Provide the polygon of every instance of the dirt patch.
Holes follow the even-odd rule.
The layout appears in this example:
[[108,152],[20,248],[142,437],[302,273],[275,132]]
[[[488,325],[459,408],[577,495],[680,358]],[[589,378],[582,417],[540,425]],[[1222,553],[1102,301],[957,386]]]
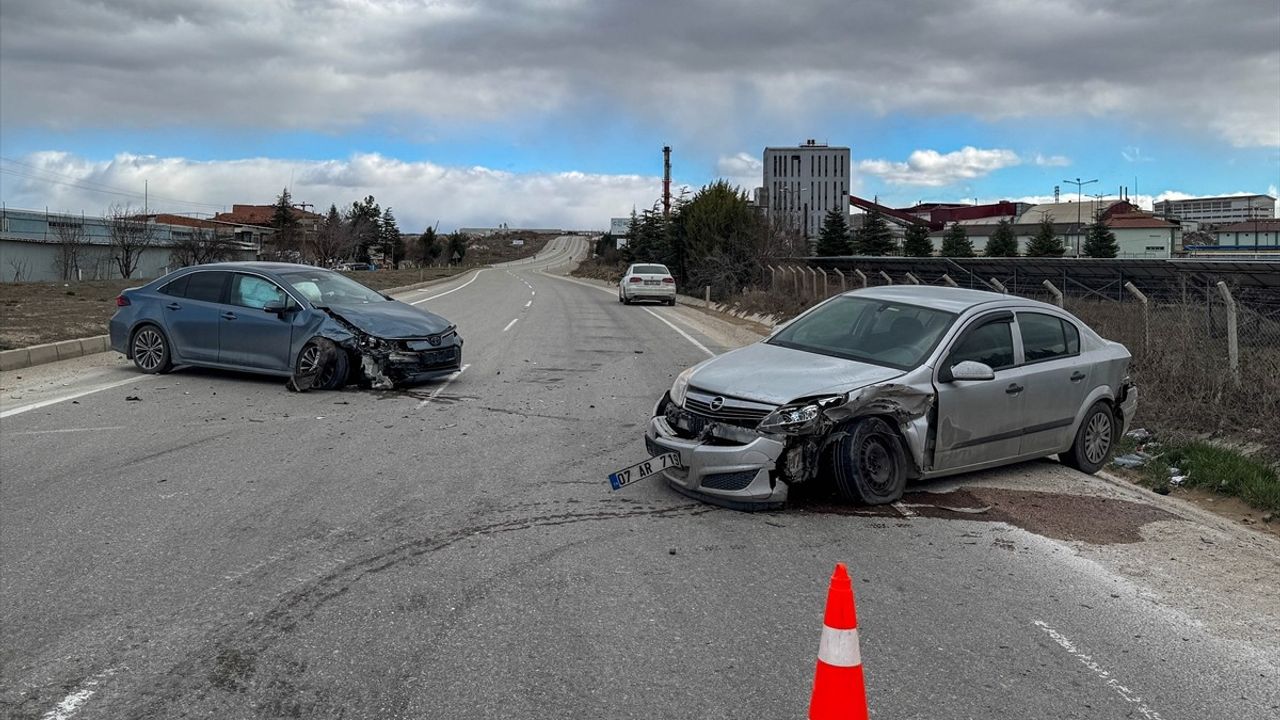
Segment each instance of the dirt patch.
[[0,284],[0,350],[105,334],[109,320],[116,310],[115,299],[123,289],[145,285],[148,279],[127,280]]
[[792,505],[798,511],[861,516],[907,518],[914,516],[941,519],[1006,523],[1045,537],[1067,541],[1081,541],[1097,545],[1137,543],[1142,541],[1141,528],[1150,522],[1178,519],[1173,515],[1153,506],[1111,498],[978,487],[945,493],[906,493],[900,502],[893,505],[866,507],[836,503],[827,498],[804,499]]

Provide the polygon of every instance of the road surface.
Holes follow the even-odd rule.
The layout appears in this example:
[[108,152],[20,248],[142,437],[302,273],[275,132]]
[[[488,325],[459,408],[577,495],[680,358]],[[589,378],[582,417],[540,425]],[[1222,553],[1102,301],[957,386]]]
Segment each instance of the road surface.
[[610,492],[606,474],[644,458],[641,432],[655,401],[681,369],[734,345],[733,328],[689,307],[622,306],[609,289],[547,273],[585,249],[585,240],[564,237],[531,261],[481,271],[402,296],[458,323],[466,339],[463,373],[408,391],[287,392],[279,379],[188,369],[163,376],[141,376],[114,354],[4,374],[0,421],[3,467],[0,503],[0,708],[12,718],[795,718],[805,716],[829,575],[836,561],[848,562],[857,594],[863,657],[873,718],[1275,718],[1280,714],[1274,545],[1134,501],[1136,494],[1044,461],[933,486],[895,508],[865,511],[817,499],[777,513],[747,514],[708,507],[650,481]]

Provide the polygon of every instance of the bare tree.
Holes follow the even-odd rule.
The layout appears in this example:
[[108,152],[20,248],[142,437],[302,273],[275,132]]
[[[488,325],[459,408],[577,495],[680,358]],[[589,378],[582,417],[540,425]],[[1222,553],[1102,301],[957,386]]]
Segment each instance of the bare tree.
[[112,258],[122,278],[129,279],[136,270],[144,251],[151,246],[155,238],[155,230],[146,217],[138,214],[129,204],[124,205],[112,205],[104,219],[107,224]]
[[70,219],[50,220],[58,246],[58,253],[55,259],[55,266],[63,280],[79,279],[80,261],[81,252],[88,243],[83,222]]
[[210,228],[192,227],[189,235],[175,235],[171,256],[174,263],[180,266],[188,266],[228,260],[232,257],[234,243],[229,235],[219,234],[216,229]]
[[314,260],[325,266],[333,266],[339,259],[347,257],[354,241],[350,226],[342,217],[335,206],[331,206],[330,210],[310,239],[310,251]]
[[29,279],[29,262],[18,258],[8,258],[8,264],[13,273],[13,282],[21,282],[25,279]]

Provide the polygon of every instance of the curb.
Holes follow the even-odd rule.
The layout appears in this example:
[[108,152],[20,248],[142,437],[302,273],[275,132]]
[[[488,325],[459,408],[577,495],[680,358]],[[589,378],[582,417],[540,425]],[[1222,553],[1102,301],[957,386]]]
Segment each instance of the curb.
[[0,351],[0,371],[15,370],[107,351],[110,350],[109,334],[43,344],[10,350]]

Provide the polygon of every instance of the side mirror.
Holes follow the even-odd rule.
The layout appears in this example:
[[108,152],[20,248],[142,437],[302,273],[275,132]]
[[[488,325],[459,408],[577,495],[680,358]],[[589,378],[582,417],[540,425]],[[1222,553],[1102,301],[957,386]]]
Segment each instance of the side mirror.
[[974,361],[963,361],[950,368],[947,381],[989,381],[995,378],[994,370],[986,364]]
[[286,311],[287,307],[285,302],[281,300],[271,300],[266,303],[263,308],[264,312],[279,315],[283,314]]

